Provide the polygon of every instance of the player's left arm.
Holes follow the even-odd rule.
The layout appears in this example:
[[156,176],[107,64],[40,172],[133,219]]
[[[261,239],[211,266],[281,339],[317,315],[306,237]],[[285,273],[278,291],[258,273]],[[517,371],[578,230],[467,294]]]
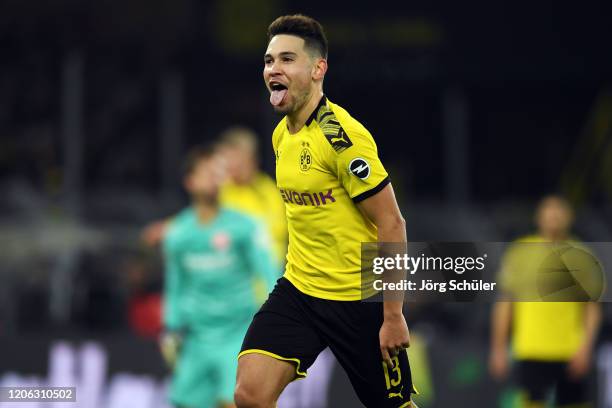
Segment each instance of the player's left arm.
[[[335,163],[336,173],[342,185],[353,200],[363,215],[376,225],[378,233],[377,240],[381,242],[406,243],[405,222],[400,211],[387,173],[379,158],[376,144],[370,133],[360,124],[346,120],[347,127],[339,129],[338,136],[345,140],[342,145],[334,145],[335,137],[328,141],[341,153],[332,155],[332,159]],[[401,349],[408,347],[410,341],[408,328],[402,312],[403,299],[400,293],[393,293],[393,300],[385,300],[384,305],[384,321],[379,333],[380,346],[382,357],[389,367],[393,366],[392,357],[396,356]],[[395,273],[385,273],[384,280],[397,280],[400,270]]]
[[601,304],[597,302],[589,302],[584,304],[584,317],[585,331],[583,340],[579,349],[569,362],[568,367],[569,374],[573,378],[580,378],[587,374],[590,368],[593,349],[601,323],[602,317]]
[[[358,209],[378,227],[378,242],[406,243],[406,236],[405,221],[400,211],[390,182],[379,192],[357,203]],[[393,367],[392,357],[397,355],[401,349],[407,348],[410,343],[409,331],[402,311],[403,301],[402,296],[398,294],[393,300],[385,300],[384,305],[384,321],[379,333],[380,347],[383,358],[389,367]]]

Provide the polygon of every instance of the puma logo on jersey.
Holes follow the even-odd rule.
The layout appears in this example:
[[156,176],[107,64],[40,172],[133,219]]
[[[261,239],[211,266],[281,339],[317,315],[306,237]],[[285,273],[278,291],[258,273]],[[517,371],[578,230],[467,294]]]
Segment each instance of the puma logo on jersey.
[[348,136],[342,128],[338,124],[337,126],[338,130],[334,133],[324,133],[327,139],[337,153],[340,153],[353,145],[352,141],[350,140]]
[[326,105],[324,105],[319,108],[317,115],[317,121],[326,138],[336,152],[340,153],[353,145],[351,140],[341,126],[332,110]]
[[388,399],[393,398],[400,397],[398,398],[403,399],[402,390],[403,392],[403,384],[399,392],[395,393],[393,392],[389,392],[388,395]]
[[329,139],[333,146],[333,144],[340,142],[348,143],[349,142],[348,138],[343,130],[344,129],[340,129],[338,136],[339,137],[333,137]]

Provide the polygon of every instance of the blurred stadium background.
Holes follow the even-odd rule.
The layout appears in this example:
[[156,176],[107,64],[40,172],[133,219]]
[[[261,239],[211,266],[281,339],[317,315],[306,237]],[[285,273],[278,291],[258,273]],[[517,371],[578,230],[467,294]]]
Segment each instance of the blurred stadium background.
[[[314,16],[325,26],[330,42],[330,69],[324,85],[329,99],[346,107],[372,131],[398,194],[411,241],[507,241],[533,230],[532,213],[537,199],[551,191],[566,194],[577,208],[576,235],[586,241],[612,241],[612,66],[610,13],[596,2],[575,3],[486,1],[377,2],[364,4],[316,1],[176,0],[134,0],[29,2],[6,0],[0,4],[0,378],[1,384],[74,381],[84,390],[78,406],[164,407],[163,388],[167,374],[156,347],[162,275],[157,252],[144,248],[138,235],[147,222],[173,213],[187,202],[179,183],[180,160],[188,147],[213,138],[224,128],[239,123],[254,128],[261,137],[263,168],[272,173],[274,162],[269,138],[276,121],[261,76],[266,26],[278,15],[296,11]],[[482,304],[407,305],[411,329],[422,336],[430,376],[427,407],[504,406],[507,386],[493,383],[487,375],[488,307]],[[612,340],[610,308],[605,305],[605,321],[592,378],[600,407],[612,407],[612,355],[605,343]],[[328,399],[330,407],[357,406],[344,374],[335,368]],[[104,404],[95,402],[99,395],[106,395]]]

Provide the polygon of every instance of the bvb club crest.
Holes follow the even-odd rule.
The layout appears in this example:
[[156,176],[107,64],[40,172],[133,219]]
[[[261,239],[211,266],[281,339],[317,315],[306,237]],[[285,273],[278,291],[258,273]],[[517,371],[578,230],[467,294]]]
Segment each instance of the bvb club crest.
[[302,146],[303,148],[300,155],[300,170],[304,172],[308,171],[310,169],[312,162],[312,158],[308,142],[302,142]]

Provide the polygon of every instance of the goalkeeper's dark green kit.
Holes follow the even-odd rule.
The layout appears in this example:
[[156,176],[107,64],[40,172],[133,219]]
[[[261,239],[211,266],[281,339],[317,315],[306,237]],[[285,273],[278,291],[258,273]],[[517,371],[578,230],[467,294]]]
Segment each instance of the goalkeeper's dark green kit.
[[254,292],[253,280],[262,277],[270,290],[279,276],[272,260],[271,250],[265,230],[252,218],[241,213],[222,208],[214,219],[204,224],[199,221],[192,207],[184,210],[172,220],[164,242],[165,272],[164,311],[164,322],[166,330],[184,333],[185,337],[175,370],[170,392],[170,399],[174,404],[192,407],[213,407],[218,401],[232,402],[237,362],[236,357],[248,326],[259,305]]

